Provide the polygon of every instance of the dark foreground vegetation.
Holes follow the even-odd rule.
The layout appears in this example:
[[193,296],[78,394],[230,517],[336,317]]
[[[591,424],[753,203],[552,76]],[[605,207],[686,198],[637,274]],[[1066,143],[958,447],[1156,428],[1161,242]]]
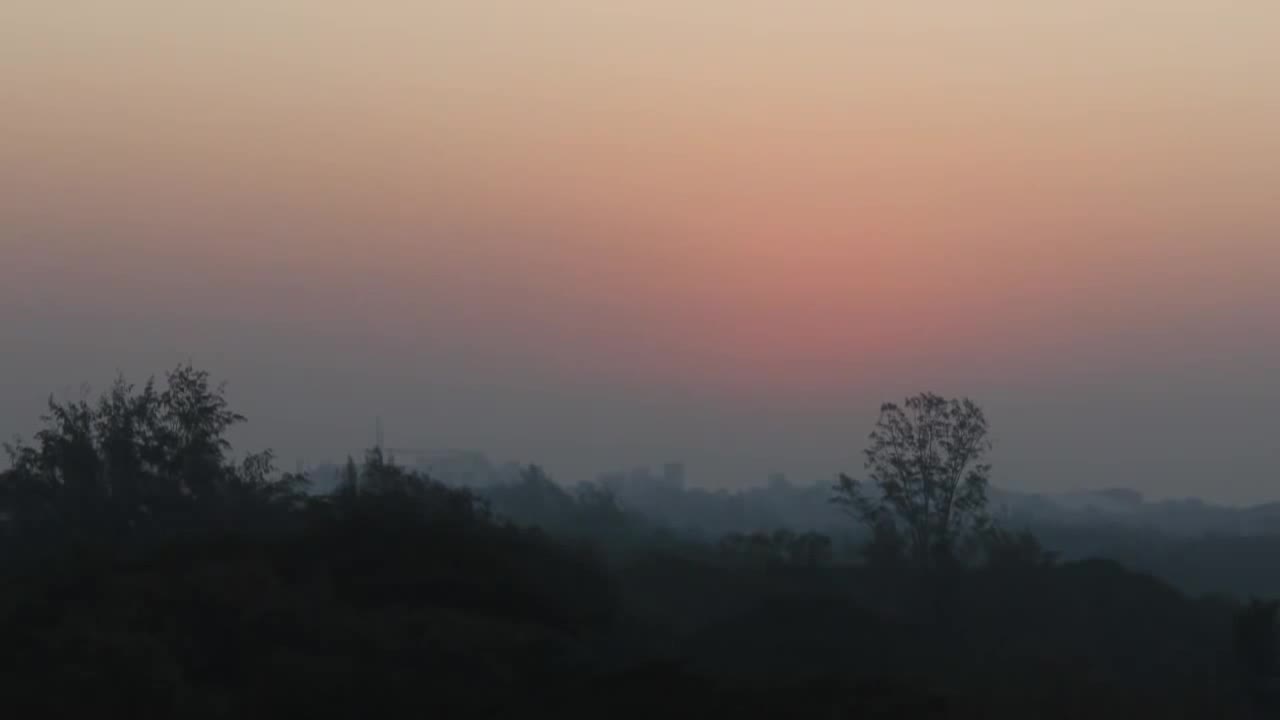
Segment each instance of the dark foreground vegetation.
[[885,409],[869,448],[865,481],[842,477],[833,497],[869,528],[870,541],[856,559],[843,557],[824,534],[783,530],[726,536],[713,544],[666,531],[629,512],[601,487],[565,491],[535,467],[518,483],[481,495],[400,468],[375,449],[348,469],[331,495],[308,495],[306,477],[276,473],[268,453],[232,463],[224,433],[240,420],[205,374],[184,366],[169,375],[164,387],[118,384],[97,403],[54,404],[33,444],[10,446],[10,468],[0,475],[0,696],[13,717],[733,717],[1211,718],[1276,716],[1277,605],[1222,596],[1190,597],[1156,579],[1102,559],[1058,563],[1031,534],[997,526],[985,518],[985,420],[975,406],[925,395]]

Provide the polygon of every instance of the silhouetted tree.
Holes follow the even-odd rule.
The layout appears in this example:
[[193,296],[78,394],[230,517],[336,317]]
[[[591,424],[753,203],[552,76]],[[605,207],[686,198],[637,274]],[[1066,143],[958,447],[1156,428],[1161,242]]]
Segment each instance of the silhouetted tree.
[[199,499],[213,499],[219,492],[227,453],[231,447],[225,433],[233,426],[245,421],[244,416],[230,410],[225,394],[225,384],[211,387],[209,372],[195,369],[190,364],[179,367],[167,374],[167,386],[160,396],[162,410],[159,442],[165,450],[163,466],[169,480],[176,483],[183,492]]
[[360,494],[372,496],[407,497],[416,497],[420,495],[420,479],[414,474],[396,463],[394,459],[385,455],[380,447],[367,450],[358,482]]
[[[925,396],[901,410],[887,406],[868,454],[872,499],[847,477],[837,501],[871,525],[870,564],[935,563],[973,541],[991,564],[1020,572],[886,573],[860,568],[818,569],[830,562],[830,537],[783,528],[725,535],[718,564],[703,544],[657,531],[602,563],[593,543],[562,542],[567,530],[594,539],[637,518],[602,485],[586,484],[567,492],[536,465],[514,482],[487,489],[506,517],[495,523],[484,499],[401,466],[377,448],[347,464],[331,497],[304,496],[305,476],[278,473],[270,451],[233,459],[225,432],[240,420],[204,374],[185,367],[170,374],[165,389],[117,382],[98,402],[52,403],[34,443],[6,446],[11,466],[0,473],[0,693],[7,708],[38,707],[52,716],[317,717],[372,715],[647,717],[663,712],[692,717],[1241,717],[1246,687],[1263,717],[1275,717],[1280,602],[1193,601],[1160,581],[1102,559],[1054,565],[1034,536],[987,525],[983,517],[985,425],[975,408]],[[776,483],[763,495],[663,489],[655,498],[693,508],[687,517],[728,517],[725,529],[784,527],[765,512],[725,512],[793,497],[824,506],[824,493]],[[55,541],[79,528],[131,529],[154,515],[156,532]],[[1257,545],[1259,561],[1274,560],[1274,540]],[[1209,557],[1221,561],[1240,545],[1222,545]]]
[[798,544],[793,553],[793,558],[805,565],[812,567],[826,565],[832,563],[834,552],[833,543],[829,535],[813,532],[805,532],[798,539]]
[[4,475],[0,495],[6,503],[5,512],[13,517],[13,527],[30,529],[41,528],[48,529],[61,524],[65,528],[86,529],[103,521],[100,513],[110,493],[104,482],[103,464],[95,443],[94,411],[84,397],[74,402],[60,403],[49,397],[46,414],[41,417],[44,427],[35,434],[36,447],[29,447],[19,442],[5,447],[10,457],[11,470]]
[[184,364],[167,374],[164,390],[159,393],[151,380],[140,391],[120,377],[93,405],[86,399],[63,403],[50,398],[43,428],[36,433],[33,447],[20,442],[6,446],[12,468],[0,475],[0,512],[9,517],[9,528],[24,531],[55,528],[78,532],[126,532],[180,510],[171,527],[191,527],[193,510],[206,520],[254,509],[295,507],[300,501],[306,478],[292,475],[277,476],[271,453],[252,455],[237,463],[229,461],[228,429],[245,418],[229,409],[223,386],[211,386],[208,373]]
[[286,473],[277,478],[274,454],[270,450],[248,455],[238,464],[226,468],[228,494],[234,503],[242,507],[258,506],[290,511],[300,506],[304,500],[309,482],[305,475]]
[[867,493],[859,481],[841,473],[832,501],[842,506],[875,531],[903,530],[908,556],[920,566],[932,566],[953,558],[959,541],[966,533],[985,525],[986,495],[990,465],[983,461],[991,446],[984,412],[969,399],[946,399],[929,392],[908,398],[902,406],[891,403],[884,404],[865,453],[865,467],[873,492]]
[[101,460],[105,483],[110,493],[114,510],[125,522],[130,522],[136,514],[146,511],[145,502],[158,491],[156,469],[163,460],[164,450],[158,443],[158,429],[160,414],[160,399],[155,390],[153,381],[148,381],[139,394],[123,377],[119,377],[108,391],[99,400],[94,421],[96,441]]
[[577,504],[574,497],[554,482],[544,469],[537,465],[531,465],[521,470],[519,482],[489,488],[488,493],[495,511],[508,518],[522,523],[536,525],[549,530],[559,530],[570,529],[576,519]]
[[360,472],[353,458],[348,456],[340,476],[340,479],[334,493],[336,497],[345,500],[352,500],[359,494],[360,476]]
[[17,534],[29,534],[54,530],[61,524],[60,501],[56,486],[50,482],[42,466],[40,453],[34,448],[16,442],[4,444],[11,468],[0,474],[0,510],[7,532]]
[[999,527],[991,527],[984,530],[976,540],[988,566],[995,568],[1021,568],[1044,567],[1054,564],[1057,555],[1045,550],[1036,536],[1028,529],[1012,532]]
[[42,466],[65,500],[83,519],[107,497],[107,490],[103,482],[102,466],[94,441],[94,412],[85,399],[60,405],[51,398],[48,405],[48,414],[43,418],[47,426],[37,433]]
[[871,537],[862,548],[863,559],[870,565],[877,567],[893,567],[902,565],[905,561],[907,553],[906,544],[901,533],[893,523],[886,518],[878,518],[871,528]]

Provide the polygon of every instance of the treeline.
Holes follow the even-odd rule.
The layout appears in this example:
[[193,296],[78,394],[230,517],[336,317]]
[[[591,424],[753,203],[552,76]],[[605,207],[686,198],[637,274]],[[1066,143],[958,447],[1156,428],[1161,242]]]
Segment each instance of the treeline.
[[[610,543],[630,537],[642,543],[679,541],[714,546],[726,537],[771,535],[778,531],[820,534],[830,539],[834,564],[864,563],[870,560],[890,560],[903,549],[896,542],[869,548],[874,532],[833,507],[831,485],[781,483],[731,490],[660,486],[650,490],[632,485],[615,490],[595,481],[570,488],[551,482],[527,483],[528,468],[498,482],[469,485],[477,495],[492,501],[495,510],[515,521],[573,532],[575,528],[594,527],[590,534]],[[1003,506],[1004,494],[997,494],[988,505],[994,518],[982,542],[970,541],[964,549],[971,564],[984,564],[986,555],[997,554],[996,562],[1050,556],[1064,562],[1106,557],[1159,577],[1191,595],[1221,593],[1239,596],[1280,596],[1280,573],[1273,572],[1280,553],[1280,534],[1171,533],[1100,513],[1061,518],[1045,512],[1025,513]],[[868,550],[888,549],[889,553],[868,558]],[[589,507],[601,503],[598,515]]]
[[235,460],[226,433],[242,420],[207,374],[186,365],[139,387],[120,380],[99,399],[51,404],[33,442],[8,445],[10,466],[0,477],[0,696],[17,716],[124,715],[206,717],[508,716],[531,713],[567,717],[1243,717],[1276,710],[1280,655],[1274,602],[1188,597],[1160,581],[1105,560],[1064,561],[1045,551],[1036,535],[992,521],[986,509],[986,421],[977,405],[926,394],[883,406],[861,479],[845,475],[829,495],[861,532],[856,548],[824,532],[774,527],[698,539],[633,511],[598,483],[564,489],[538,467],[525,468],[519,481],[478,491],[448,486],[393,462],[376,449],[347,462],[332,493],[307,493],[308,478],[275,470],[268,451]]
[[250,523],[267,524],[304,503],[305,478],[287,474],[278,477],[270,451],[249,455],[238,462],[231,461],[227,431],[245,418],[229,409],[222,387],[212,385],[208,373],[184,365],[169,373],[162,389],[153,380],[138,388],[121,378],[93,404],[86,398],[62,404],[51,399],[33,445],[20,442],[5,445],[11,467],[0,478],[0,507],[8,533],[24,536],[92,536],[121,537],[191,528]]

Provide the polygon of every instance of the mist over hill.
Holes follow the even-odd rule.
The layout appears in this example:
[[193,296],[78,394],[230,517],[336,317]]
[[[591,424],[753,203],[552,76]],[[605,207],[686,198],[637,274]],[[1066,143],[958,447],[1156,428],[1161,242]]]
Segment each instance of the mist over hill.
[[774,472],[764,484],[731,491],[704,489],[682,462],[601,473],[594,481],[565,485],[540,466],[493,462],[480,452],[419,453],[406,465],[379,446],[337,465],[281,473],[270,450],[237,455],[227,433],[245,420],[207,373],[186,365],[139,386],[121,379],[96,400],[50,401],[32,441],[8,443],[0,485],[0,691],[27,714],[82,715],[92,711],[190,717],[353,717],[397,711],[479,718],[537,711],[563,717],[1056,717],[1131,717],[1140,712],[1169,717],[1247,717],[1252,710],[1280,708],[1280,603],[1253,598],[1280,595],[1274,568],[1280,535],[1240,519],[1268,518],[1267,508],[1234,510],[1197,503],[1149,503],[1129,489],[1033,497],[989,489],[988,426],[980,405],[927,393],[883,405],[866,447],[868,484],[841,473],[834,483],[796,483]]
[[[595,483],[612,491],[623,505],[656,521],[687,530],[747,530],[775,524],[825,530],[846,523],[841,514],[829,507],[829,491],[836,474],[833,470],[830,480],[795,482],[784,473],[761,472],[762,482],[748,482],[738,489],[710,489],[698,484],[696,470],[676,461],[598,473]],[[1218,504],[1197,498],[1149,500],[1140,491],[1128,488],[1081,489],[1050,493],[1031,493],[993,486],[990,491],[991,509],[1002,518],[1017,524],[1075,527],[1104,526],[1150,531],[1173,537],[1280,535],[1280,501],[1241,506]],[[480,450],[453,450],[436,453],[419,453],[399,458],[404,464],[449,485],[477,489],[519,482],[522,464],[513,461],[497,462]],[[328,462],[308,469],[317,492],[336,487],[342,466]]]
[[[1271,571],[1271,552],[1280,553],[1280,502],[1240,507],[1215,504],[1198,499],[1149,500],[1136,490],[1121,488],[1031,494],[992,486],[989,501],[993,516],[1005,526],[1030,530],[1048,550],[1069,561],[1104,556],[1150,572],[1190,592],[1232,592],[1261,595],[1280,594],[1280,577]],[[622,511],[650,525],[689,539],[709,541],[734,533],[772,532],[780,528],[824,533],[832,538],[838,551],[852,552],[867,538],[865,529],[850,523],[848,515],[830,503],[832,482],[797,483],[780,473],[769,473],[764,482],[733,490],[700,488],[695,470],[674,461],[652,466],[600,473],[596,480],[575,487],[607,491]],[[481,497],[498,498],[497,509],[521,520],[546,520],[545,516],[519,503],[504,491],[523,483],[522,466],[514,462],[494,462],[483,451],[451,451],[412,457],[410,466],[448,485],[473,490]],[[339,483],[341,467],[329,464],[310,469],[315,491],[331,489]]]

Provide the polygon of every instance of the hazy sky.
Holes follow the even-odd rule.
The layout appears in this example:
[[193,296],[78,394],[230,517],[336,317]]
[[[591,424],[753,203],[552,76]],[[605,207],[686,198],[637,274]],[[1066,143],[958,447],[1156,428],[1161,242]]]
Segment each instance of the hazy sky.
[[273,445],[286,461],[336,458],[371,443],[376,415],[394,446],[487,448],[499,459],[539,461],[570,482],[615,466],[684,458],[695,481],[718,485],[758,483],[775,468],[807,481],[854,469],[879,402],[926,389],[980,400],[996,430],[998,482],[1024,490],[1130,485],[1157,496],[1194,494],[1234,502],[1280,498],[1280,81],[1280,2],[1157,0],[862,2],[847,0],[495,0],[175,2],[171,0],[7,0],[0,9],[0,435],[31,434],[46,396],[106,385],[118,370],[138,379],[188,359],[230,381],[230,396],[252,421],[239,435],[243,448]]

